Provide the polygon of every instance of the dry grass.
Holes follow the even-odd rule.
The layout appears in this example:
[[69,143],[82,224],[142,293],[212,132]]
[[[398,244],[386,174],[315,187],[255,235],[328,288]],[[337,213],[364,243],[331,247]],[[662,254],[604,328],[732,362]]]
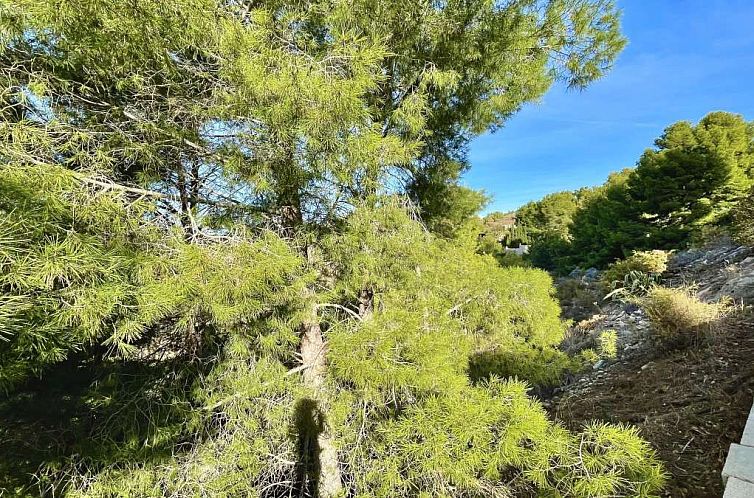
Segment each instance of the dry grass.
[[722,319],[730,310],[730,306],[727,302],[706,303],[698,299],[694,291],[690,287],[670,288],[655,286],[641,301],[641,305],[651,322],[658,339],[667,345],[687,344],[697,339],[713,336]]

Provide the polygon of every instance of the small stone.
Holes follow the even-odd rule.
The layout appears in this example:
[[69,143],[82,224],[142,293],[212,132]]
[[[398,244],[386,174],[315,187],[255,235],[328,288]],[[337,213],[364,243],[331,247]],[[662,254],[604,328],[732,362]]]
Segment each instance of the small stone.
[[583,279],[587,281],[594,281],[598,280],[600,276],[600,271],[595,268],[589,268],[584,272]]

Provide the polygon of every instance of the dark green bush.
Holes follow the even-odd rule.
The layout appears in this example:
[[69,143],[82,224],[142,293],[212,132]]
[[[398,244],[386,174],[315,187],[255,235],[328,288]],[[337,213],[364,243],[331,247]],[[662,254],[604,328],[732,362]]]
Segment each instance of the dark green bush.
[[734,231],[736,238],[745,244],[754,246],[754,188],[749,192],[748,196],[743,198],[738,204],[734,212]]

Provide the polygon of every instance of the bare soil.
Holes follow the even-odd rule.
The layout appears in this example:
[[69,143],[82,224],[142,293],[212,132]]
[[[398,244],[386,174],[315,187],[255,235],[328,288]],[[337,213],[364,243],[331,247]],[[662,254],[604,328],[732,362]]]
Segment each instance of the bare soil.
[[629,358],[603,371],[593,372],[549,401],[551,414],[573,430],[592,420],[629,423],[639,428],[641,435],[651,443],[665,464],[669,477],[664,496],[674,497],[721,497],[723,493],[721,473],[730,444],[739,441],[754,397],[754,318],[750,310],[727,320],[711,344],[667,352],[655,351],[652,355]]

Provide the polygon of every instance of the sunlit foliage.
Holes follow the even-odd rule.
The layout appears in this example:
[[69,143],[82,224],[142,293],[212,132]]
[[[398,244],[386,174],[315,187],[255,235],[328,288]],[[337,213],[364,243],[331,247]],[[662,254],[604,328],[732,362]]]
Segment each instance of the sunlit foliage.
[[574,434],[548,419],[526,388],[554,383],[575,361],[556,348],[564,331],[548,274],[525,267],[501,268],[492,257],[478,254],[472,216],[485,197],[458,185],[469,137],[497,126],[559,79],[578,88],[607,71],[623,43],[611,1],[448,2],[256,2],[197,0],[80,1],[0,0],[0,389],[0,484],[12,496],[46,495],[88,497],[137,496],[506,496],[520,492],[572,496],[600,494],[654,496],[662,485],[662,469],[650,448],[630,428],[596,425]]

